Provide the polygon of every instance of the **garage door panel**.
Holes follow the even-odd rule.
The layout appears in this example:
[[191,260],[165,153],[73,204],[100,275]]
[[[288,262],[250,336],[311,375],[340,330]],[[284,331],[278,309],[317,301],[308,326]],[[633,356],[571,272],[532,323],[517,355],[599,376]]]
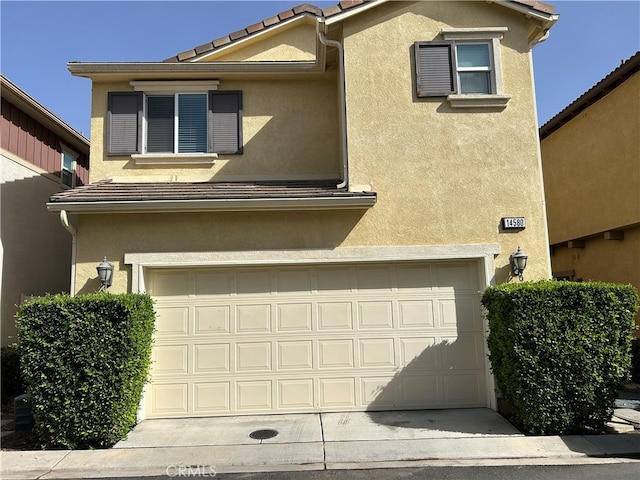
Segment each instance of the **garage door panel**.
[[320,339],[318,342],[318,369],[339,368],[353,368],[355,364],[354,359],[354,343],[352,339],[332,340]]
[[229,271],[196,270],[194,273],[195,289],[195,296],[229,296],[231,293],[231,275]]
[[230,395],[231,391],[231,387],[230,382],[206,382],[194,384],[193,388],[194,402],[194,413],[199,414],[222,413],[227,413],[231,411],[230,404],[231,399]]
[[159,307],[159,305],[156,309],[155,335],[158,337],[167,336],[187,336],[189,333],[189,307],[185,306],[169,306]]
[[202,373],[211,373],[230,372],[230,358],[231,344],[196,344],[193,346],[194,352],[194,366],[193,371],[195,374]]
[[359,339],[359,367],[364,368],[395,367],[397,363],[395,352],[394,339],[390,338],[379,338],[373,339]]
[[434,324],[433,305],[433,301],[427,300],[399,300],[399,323],[398,327],[402,329],[425,328],[432,328],[436,325]]
[[234,293],[238,295],[246,295],[263,294],[271,291],[271,274],[269,269],[240,269],[235,272],[235,289]]
[[351,302],[322,302],[318,304],[318,330],[353,330],[353,320],[352,306]]
[[384,266],[364,266],[356,267],[357,290],[362,293],[364,293],[368,291],[387,292],[391,291],[393,284],[391,278],[391,270],[390,266],[382,265]]
[[460,336],[442,337],[442,341],[445,346],[441,349],[442,361],[442,365],[446,365],[451,369],[458,369],[481,368],[483,363],[483,349],[481,341],[479,337],[475,335],[458,335]]
[[181,297],[188,296],[191,291],[190,275],[188,271],[182,270],[165,270],[156,272],[153,277],[152,282],[150,286],[155,297]]
[[162,345],[157,347],[153,350],[152,363],[152,373],[155,375],[178,374],[184,374],[189,373],[188,362],[188,345],[185,344],[181,345]]
[[312,303],[307,303],[284,304],[279,303],[276,310],[277,320],[276,324],[278,332],[312,332]]
[[394,381],[394,376],[376,376],[374,377],[360,377],[360,383],[362,403],[364,407],[370,407],[374,406],[378,409],[391,408],[395,408],[401,404],[401,387],[400,382]]
[[356,408],[355,387],[355,378],[350,377],[348,378],[320,378],[319,383],[319,408],[325,407],[334,408],[338,407],[345,408]]
[[238,411],[267,411],[272,409],[272,382],[269,380],[249,380],[247,381],[240,381],[236,382],[236,407]]
[[315,267],[316,281],[316,289],[319,294],[328,295],[335,293],[341,293],[350,292],[352,288],[352,274],[351,267],[347,266],[332,266],[328,267]]
[[188,383],[183,383],[161,384],[152,384],[150,393],[151,411],[158,416],[180,416],[189,413],[188,390]]
[[302,409],[307,411],[314,408],[314,402],[315,394],[314,381],[311,379],[284,379],[278,381],[277,389],[277,404],[279,409],[290,410],[292,409],[298,411]]
[[311,370],[313,367],[313,342],[309,340],[307,341],[302,340],[300,341],[282,341],[277,343],[278,353],[278,362],[277,366],[278,370]]
[[396,268],[397,282],[397,288],[401,291],[431,291],[433,288],[433,280],[432,267],[429,265],[422,264],[418,266],[412,265],[401,265]]
[[401,405],[408,407],[416,407],[425,408],[443,406],[443,400],[441,390],[441,376],[434,374],[430,375],[420,374],[405,374],[400,379],[400,387]]
[[362,301],[358,303],[358,326],[360,330],[385,329],[394,329],[393,320],[393,306],[391,301]]
[[149,418],[209,415],[409,408],[435,408],[486,405],[484,344],[478,291],[471,288],[477,284],[477,265],[472,262],[372,264],[244,268],[230,267],[150,272],[149,284],[158,312],[153,353],[152,382],[146,393],[146,411]]
[[444,402],[453,406],[473,406],[478,404],[484,396],[484,382],[482,376],[476,372],[460,372],[449,374],[443,377],[443,384]]
[[260,305],[236,305],[236,333],[268,333],[272,331],[271,318],[271,304],[262,304]]
[[195,314],[194,323],[194,335],[208,335],[215,334],[217,335],[222,333],[226,334],[230,333],[230,324],[231,308],[227,305],[216,305],[214,306],[196,306],[194,310]]
[[400,349],[401,367],[416,370],[431,370],[439,368],[438,356],[434,347],[438,341],[436,337],[413,337],[411,338],[402,338],[399,340],[400,344]]
[[439,300],[439,326],[443,328],[451,328],[461,331],[466,330],[468,331],[479,330],[481,326],[479,315],[479,309],[470,295],[465,297]]
[[269,371],[272,369],[271,360],[271,350],[272,346],[271,342],[262,342],[258,343],[236,343],[236,372],[260,372]]
[[469,292],[473,293],[479,290],[478,278],[477,273],[473,268],[469,268],[469,264],[461,263],[447,263],[443,264],[435,264],[438,291],[450,291]]
[[275,275],[276,281],[276,288],[275,292],[279,295],[288,295],[311,294],[312,288],[311,271],[307,268],[292,268],[282,269],[276,269]]

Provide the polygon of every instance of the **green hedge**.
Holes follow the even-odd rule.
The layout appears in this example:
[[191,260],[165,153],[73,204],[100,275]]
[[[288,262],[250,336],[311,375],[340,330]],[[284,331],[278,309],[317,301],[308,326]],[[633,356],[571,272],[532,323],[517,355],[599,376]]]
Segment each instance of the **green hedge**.
[[100,293],[79,296],[57,295],[39,298],[23,304],[17,314],[21,350],[22,372],[32,397],[37,434],[44,447],[81,448],[101,448],[110,447],[125,436],[134,425],[143,387],[148,377],[152,339],[155,317],[152,300],[148,295],[132,294],[115,295]]
[[488,312],[489,327],[488,344],[492,368],[499,391],[512,410],[512,420],[523,432],[537,434],[561,434],[583,432],[591,429],[601,431],[611,416],[617,392],[623,382],[628,379],[631,365],[631,349],[632,333],[635,329],[634,314],[638,307],[638,294],[631,286],[590,282],[585,283],[543,281],[508,284],[487,288],[481,300]]

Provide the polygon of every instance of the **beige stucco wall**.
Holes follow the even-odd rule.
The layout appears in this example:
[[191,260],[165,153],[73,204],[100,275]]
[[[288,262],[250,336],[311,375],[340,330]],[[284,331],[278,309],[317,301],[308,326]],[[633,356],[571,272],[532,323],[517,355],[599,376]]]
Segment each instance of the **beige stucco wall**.
[[[478,2],[391,2],[346,20],[344,26],[349,164],[351,185],[370,185],[378,194],[378,203],[367,211],[261,212],[193,214],[81,215],[78,225],[77,291],[96,291],[95,267],[105,254],[117,267],[113,292],[131,289],[129,267],[123,264],[124,253],[294,249],[327,249],[349,247],[499,243],[501,252],[496,261],[495,282],[509,280],[509,256],[520,245],[529,256],[526,279],[549,278],[550,272],[531,67],[531,56],[526,41],[525,17],[500,6]],[[327,151],[331,151],[331,167],[339,167],[336,76],[329,81],[223,82],[220,88],[242,88],[244,92],[246,154],[218,161],[214,169],[135,169],[129,160],[105,158],[100,150],[103,139],[102,120],[106,107],[106,91],[114,85],[94,85],[93,154],[100,161],[92,163],[92,180],[114,175],[193,174],[212,179],[215,173],[287,172],[300,170],[299,161],[308,161],[309,169],[327,170]],[[501,50],[505,93],[513,96],[505,109],[452,109],[444,98],[418,100],[415,96],[412,44],[416,41],[437,39],[442,27],[508,27]],[[510,233],[500,231],[500,218],[506,216],[525,216],[527,229]],[[331,149],[327,150],[321,131],[331,135]],[[275,115],[281,122],[265,134]],[[285,151],[290,147],[310,158]]]
[[267,30],[263,33],[249,37],[245,41],[236,43],[213,54],[203,57],[201,61],[310,61],[315,60],[316,48],[316,34],[313,20],[305,18],[299,18],[286,27],[275,30]]
[[636,74],[616,89],[586,109],[543,140],[541,144],[548,210],[550,244],[554,244],[606,231],[640,223],[640,141],[638,137],[640,130],[640,75]]
[[[539,167],[538,141],[531,73],[531,58],[526,39],[526,25],[523,17],[499,6],[480,2],[392,2],[347,20],[344,25],[350,180],[353,184],[368,184],[379,194],[378,204],[364,220],[360,229],[374,231],[383,243],[442,244],[496,242],[501,244],[503,253],[496,261],[499,266],[508,265],[508,257],[519,245],[530,255],[526,278],[548,277],[549,273],[541,175]],[[480,27],[509,27],[502,41],[501,54],[504,92],[512,97],[505,109],[452,109],[445,98],[416,99],[412,48],[415,41],[439,40],[442,28]],[[525,216],[528,228],[518,233],[499,233],[498,224],[503,216]],[[497,280],[505,281],[501,273]]]
[[243,155],[221,155],[212,166],[138,166],[130,157],[106,155],[104,145],[106,141],[105,122],[107,110],[107,95],[109,91],[128,91],[134,89],[127,83],[93,83],[91,138],[91,183],[105,178],[136,177],[141,181],[192,181],[225,180],[244,177],[257,178],[281,178],[285,176],[339,178],[341,172],[339,150],[336,79],[334,74],[327,74],[319,78],[303,78],[288,80],[265,79],[253,81],[221,80],[218,90],[243,90],[243,129],[244,151]]

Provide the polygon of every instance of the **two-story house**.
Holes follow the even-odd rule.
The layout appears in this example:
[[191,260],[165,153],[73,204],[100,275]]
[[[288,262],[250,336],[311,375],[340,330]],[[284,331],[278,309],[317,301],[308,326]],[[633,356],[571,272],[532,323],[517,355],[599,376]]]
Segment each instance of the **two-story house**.
[[479,293],[490,284],[514,280],[509,258],[520,246],[528,255],[525,278],[549,278],[550,268],[532,72],[532,48],[545,38],[557,18],[551,6],[538,2],[344,1],[324,10],[304,4],[157,63],[69,63],[71,74],[92,79],[92,184],[54,196],[47,207],[76,219],[74,268],[76,293],[99,290],[96,267],[104,257],[115,264],[111,292],[147,292],[155,298],[158,313],[151,381],[146,390],[144,416],[167,417],[266,413],[496,406],[487,353]]
[[0,75],[1,110],[0,115],[0,215],[1,220],[0,265],[0,320],[1,340],[3,345],[16,341],[15,313],[19,304],[26,298],[47,293],[68,292],[70,287],[70,269],[72,254],[72,240],[59,221],[47,211],[46,203],[53,194],[87,183],[89,179],[89,141],[82,135],[4,76]]
[[555,116],[540,129],[541,146],[546,189],[547,212],[553,276],[558,279],[603,281],[630,284],[640,289],[640,51],[626,61]]

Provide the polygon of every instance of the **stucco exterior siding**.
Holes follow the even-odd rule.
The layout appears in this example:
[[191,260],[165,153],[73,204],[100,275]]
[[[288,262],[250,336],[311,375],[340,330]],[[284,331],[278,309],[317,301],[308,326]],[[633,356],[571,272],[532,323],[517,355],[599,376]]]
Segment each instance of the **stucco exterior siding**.
[[543,140],[541,144],[548,204],[553,207],[548,212],[550,239],[552,245],[589,235],[640,223],[640,142],[638,138],[640,127],[640,75],[634,75],[619,87],[607,94],[606,97],[590,106]]
[[315,32],[315,21],[311,19],[297,19],[290,27],[274,35],[273,30],[265,32],[244,42],[230,46],[226,49],[204,57],[202,61],[309,61],[315,60],[316,51]]
[[[117,266],[112,291],[126,291],[131,288],[130,268],[122,263],[126,253],[245,251],[292,249],[336,249],[350,247],[498,244],[500,250],[490,282],[498,283],[510,280],[509,256],[520,246],[530,256],[525,279],[549,278],[550,266],[527,20],[521,13],[487,2],[389,2],[345,18],[336,26],[328,24],[328,37],[341,39],[345,52],[344,61],[349,184],[353,191],[369,190],[377,193],[377,204],[368,210],[330,211],[79,215],[78,225],[77,290],[97,290],[95,267],[104,255]],[[94,78],[92,117],[92,182],[111,177],[123,181],[216,181],[298,177],[319,178],[340,178],[342,171],[338,65],[334,65],[335,47],[327,48],[327,58],[331,58],[327,73],[273,77],[226,73],[220,77],[219,90],[243,90],[244,154],[220,156],[211,167],[142,167],[129,157],[109,157],[103,150],[108,91],[133,89],[128,83],[106,83]],[[487,27],[505,29],[500,44],[502,91],[511,97],[504,108],[453,108],[446,98],[417,98],[413,46],[416,41],[442,40],[443,28]],[[315,30],[308,25],[251,43],[213,53],[210,59],[290,59],[285,51],[271,48],[288,36],[299,49],[310,51],[310,41],[316,42]],[[526,217],[526,229],[507,233],[500,228],[501,217]],[[258,44],[266,52],[263,58],[255,48]]]
[[640,255],[638,255],[640,243],[640,226],[637,225],[624,231],[624,240],[606,240],[601,236],[588,239],[585,248],[568,248],[565,244],[554,247],[552,258],[554,275],[563,273],[585,281],[591,280],[636,285],[640,285]]
[[338,104],[335,74],[327,74],[321,79],[275,80],[244,81],[236,80],[220,80],[219,90],[241,90],[243,94],[243,135],[244,151],[242,155],[221,155],[212,167],[190,166],[180,167],[179,161],[169,167],[138,166],[130,157],[107,155],[103,146],[106,141],[105,119],[107,112],[107,92],[112,91],[128,91],[133,89],[128,83],[94,83],[92,110],[92,156],[95,160],[92,165],[91,178],[92,183],[106,178],[145,177],[159,181],[221,181],[249,179],[298,177],[321,178],[339,178],[341,173],[339,153]]
[[[508,12],[471,2],[421,2],[410,4],[391,2],[344,23],[344,31],[350,182],[356,185],[370,185],[378,194],[378,205],[362,220],[364,225],[370,224],[384,242],[443,244],[467,243],[482,240],[501,243],[503,253],[496,261],[499,266],[508,266],[509,256],[520,245],[531,256],[526,278],[547,278],[549,274],[549,259],[546,241],[545,220],[529,50],[525,40],[526,24],[521,18]],[[417,99],[415,92],[413,45],[415,41],[438,39],[442,28],[464,27],[469,26],[508,27],[501,44],[501,53],[505,93],[513,96],[504,109],[453,109],[445,98]],[[499,224],[501,216],[525,216],[528,228],[518,233],[499,233]],[[507,279],[506,270],[496,278],[502,282]]]

